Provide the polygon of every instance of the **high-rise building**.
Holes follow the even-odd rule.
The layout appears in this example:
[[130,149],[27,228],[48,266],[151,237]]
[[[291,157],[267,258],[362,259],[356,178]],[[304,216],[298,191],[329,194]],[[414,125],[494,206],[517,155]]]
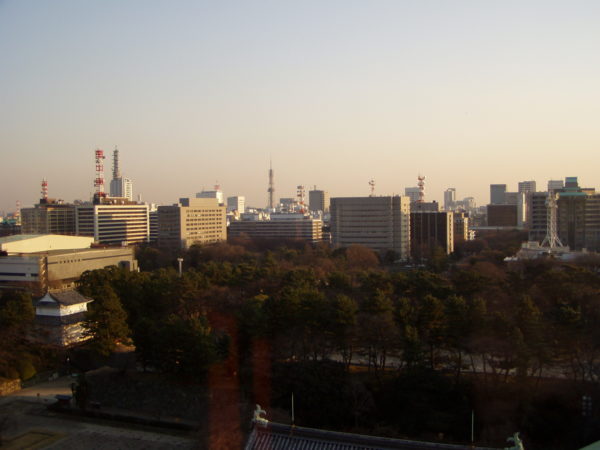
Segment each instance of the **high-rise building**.
[[359,197],[331,198],[331,232],[333,244],[337,247],[345,247],[355,244],[360,244],[380,252],[392,251],[396,253],[400,259],[407,260],[410,256],[410,198],[402,196],[384,196],[380,197]]
[[245,197],[243,196],[233,196],[227,198],[227,211],[228,213],[236,211],[240,214],[246,213],[245,212]]
[[181,198],[178,204],[158,207],[158,243],[159,247],[178,248],[188,248],[194,244],[207,244],[227,240],[226,207],[218,202],[218,198]]
[[506,184],[490,184],[490,204],[496,205],[505,204]]
[[594,189],[579,187],[577,177],[566,177],[563,189],[558,190],[557,211],[557,232],[562,243],[569,246],[571,250],[579,250],[586,249],[594,251],[600,251],[600,194],[596,194]]
[[444,193],[444,210],[449,211],[453,210],[455,206],[456,198],[456,189],[454,188],[448,188]]
[[533,180],[529,181],[523,181],[518,183],[518,192],[527,194],[528,193],[536,192],[536,182]]
[[412,257],[417,260],[428,259],[435,247],[440,248],[447,254],[454,252],[454,217],[453,212],[444,211],[432,212],[410,212],[410,229],[411,241],[410,245]]
[[316,212],[320,211],[324,213],[329,212],[330,204],[329,192],[321,190],[316,190],[316,185],[314,190],[309,191],[309,210],[312,212]]
[[406,187],[405,190],[405,196],[409,197],[410,204],[411,203],[415,203],[419,201],[420,197],[420,193],[421,191],[419,187],[418,186],[416,187]]
[[93,236],[96,242],[106,244],[127,245],[148,242],[150,234],[149,206],[128,201],[122,198],[114,198],[109,197],[98,199],[97,203],[91,204],[77,205],[76,234],[83,236]]
[[547,186],[548,191],[554,190],[554,191],[565,188],[564,187],[564,181],[562,180],[549,180]]

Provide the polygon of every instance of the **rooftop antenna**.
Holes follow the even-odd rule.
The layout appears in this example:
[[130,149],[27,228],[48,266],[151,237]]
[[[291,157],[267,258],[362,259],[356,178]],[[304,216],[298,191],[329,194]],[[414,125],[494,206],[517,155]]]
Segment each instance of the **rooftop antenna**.
[[425,194],[424,189],[425,191],[425,185],[424,181],[426,176],[418,175],[418,179],[419,195],[418,203],[424,203],[425,199]]
[[368,183],[370,187],[370,196],[372,197],[374,196],[375,186],[375,181],[374,179],[370,179]]
[[46,178],[44,178],[41,183],[41,193],[43,201],[48,199],[48,184]]
[[270,158],[270,166],[268,174],[269,174],[268,200],[268,208],[272,210],[274,207],[274,173],[272,167],[272,162]]
[[95,149],[95,160],[96,176],[94,181],[95,191],[95,196],[99,198],[101,197],[105,197],[106,195],[104,191],[104,166],[103,161],[105,158],[103,150],[99,149]]

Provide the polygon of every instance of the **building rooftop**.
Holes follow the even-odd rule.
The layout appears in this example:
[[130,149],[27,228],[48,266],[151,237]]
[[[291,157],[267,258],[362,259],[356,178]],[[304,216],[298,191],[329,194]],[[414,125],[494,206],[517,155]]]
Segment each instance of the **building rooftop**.
[[0,245],[2,244],[22,241],[37,238],[39,238],[48,235],[40,234],[16,234],[18,235],[13,235],[2,237],[0,237]]
[[68,290],[51,292],[46,293],[44,296],[35,302],[35,307],[43,303],[51,303],[55,302],[63,306],[69,306],[77,304],[85,303],[89,303],[93,301],[93,299],[85,297],[78,292],[72,289]]
[[449,444],[396,439],[346,433],[285,425],[271,422],[265,424],[255,423],[244,450],[360,450],[384,450],[393,449],[416,450],[426,449],[449,450],[495,450],[489,448],[464,445]]

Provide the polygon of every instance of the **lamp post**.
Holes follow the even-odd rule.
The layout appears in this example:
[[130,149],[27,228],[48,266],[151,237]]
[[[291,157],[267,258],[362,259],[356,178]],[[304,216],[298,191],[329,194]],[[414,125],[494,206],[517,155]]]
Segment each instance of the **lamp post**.
[[179,257],[180,258],[177,258],[179,270],[179,276],[181,279],[182,275],[182,266],[183,258]]

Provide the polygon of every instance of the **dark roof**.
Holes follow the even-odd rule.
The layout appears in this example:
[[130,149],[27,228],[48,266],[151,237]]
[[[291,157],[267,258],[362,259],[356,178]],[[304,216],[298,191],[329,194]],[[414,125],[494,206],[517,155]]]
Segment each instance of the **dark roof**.
[[255,423],[244,450],[356,450],[389,450],[393,449],[414,450],[495,450],[482,447],[472,447],[468,445],[461,445],[426,442],[406,440],[354,434],[291,426],[270,422],[266,425]]
[[[74,290],[63,290],[65,291],[48,292],[47,294],[59,304],[64,306],[68,306],[76,304],[84,303],[88,303],[93,301],[93,299],[85,297],[78,292]],[[44,296],[36,302],[36,306],[46,297]]]

